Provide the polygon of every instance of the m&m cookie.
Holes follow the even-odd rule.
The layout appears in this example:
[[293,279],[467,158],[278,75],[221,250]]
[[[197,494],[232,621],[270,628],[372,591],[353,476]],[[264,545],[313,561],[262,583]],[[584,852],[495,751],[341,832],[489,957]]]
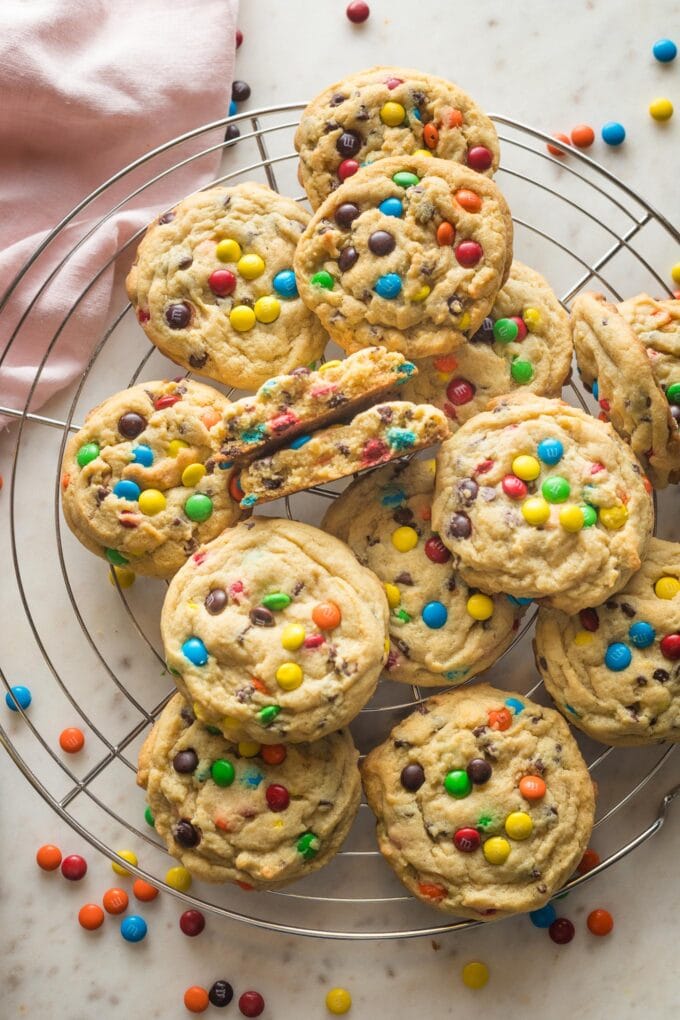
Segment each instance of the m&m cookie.
[[385,158],[357,173],[324,201],[305,230],[296,251],[294,266],[301,299],[314,311],[331,336],[348,354],[365,346],[379,345],[401,352],[410,359],[451,352],[479,329],[507,278],[512,260],[512,222],[507,204],[494,182],[455,162],[416,155]]
[[551,609],[540,607],[534,644],[537,665],[557,706],[571,723],[595,739],[611,745],[637,745],[680,740],[680,547],[674,543],[651,538],[641,567],[621,590],[602,604],[586,608],[573,616]]
[[186,380],[178,382],[154,381],[136,385],[105,400],[87,415],[83,428],[70,438],[63,457],[61,479],[62,508],[68,525],[82,544],[117,568],[127,568],[139,574],[170,578],[197,548],[239,520],[243,514],[228,489],[229,472],[213,467],[219,444],[215,433],[229,403],[221,393],[206,385]]
[[492,401],[490,409],[467,421],[439,451],[432,521],[467,583],[489,593],[503,591],[517,598],[538,599],[569,614],[599,603],[623,587],[642,561],[653,526],[651,487],[632,452],[610,426],[565,403],[529,394],[517,394]]
[[587,387],[594,393],[601,409],[600,416],[611,423],[640,459],[655,487],[661,488],[680,479],[680,300],[658,301],[643,293],[618,305],[611,304],[601,294],[583,293],[575,299],[571,313],[574,342],[579,370]]
[[368,405],[386,398],[391,392],[402,387],[418,370],[398,352],[388,352],[381,348],[366,348],[343,360],[327,361],[316,371],[300,366],[291,373],[274,377],[263,384],[255,394],[234,402],[227,407],[220,430],[221,454],[224,459],[251,460],[291,441],[297,436],[352,416]]
[[401,682],[429,686],[458,684],[489,667],[504,652],[513,639],[523,608],[503,595],[491,597],[469,587],[454,568],[451,554],[431,526],[431,507],[435,478],[435,460],[414,460],[408,463],[401,461],[358,479],[332,504],[321,526],[347,543],[360,560],[382,580],[390,608],[390,650],[384,676]]
[[529,392],[550,397],[559,396],[570,372],[573,349],[568,317],[546,280],[540,274],[515,260],[512,264],[509,278],[498,294],[490,313],[469,340],[453,352],[417,361],[418,372],[403,390],[405,399],[430,403],[443,409],[449,419],[452,431],[485,408],[490,399],[516,391]]
[[387,600],[381,584],[339,540],[301,522],[258,517],[239,526],[200,549],[170,583],[162,611],[161,628],[167,664],[180,691],[185,695],[199,719],[221,729],[227,738],[270,744],[315,740],[348,724],[373,694],[387,654]]
[[239,475],[239,483],[244,493],[240,506],[247,508],[347,476],[431,446],[449,437],[448,421],[441,410],[426,404],[414,404],[404,401],[393,401],[377,405],[359,413],[347,424],[333,426],[296,439],[287,447],[247,465]]
[[482,684],[435,696],[393,729],[387,741],[369,753],[361,769],[368,802],[377,817],[377,835],[380,851],[412,894],[436,909],[479,920],[492,921],[514,913],[536,910],[548,902],[574,870],[587,846],[594,819],[594,786],[569,727],[559,714],[524,697]]
[[156,831],[192,876],[210,882],[235,882],[245,889],[275,889],[317,870],[333,857],[347,834],[358,809],[361,792],[357,753],[348,730],[337,731],[313,743],[286,746],[235,743],[222,736],[218,730],[197,720],[180,695],[175,695],[162,712],[142,747],[139,758],[138,784],[146,789]]
[[360,72],[330,86],[312,101],[303,112],[295,138],[295,146],[300,155],[299,178],[315,210],[333,190],[363,167],[387,156],[419,153],[463,164],[480,173],[491,176],[497,168],[499,160],[498,139],[494,125],[469,96],[456,85],[444,79],[415,70],[396,67],[375,67]]
[[327,341],[323,329],[299,298],[293,260],[296,244],[310,217],[296,202],[259,184],[249,183],[227,188],[217,187],[187,197],[149,226],[126,282],[127,292],[141,326],[158,349],[179,365],[237,388],[256,388],[277,372],[288,372],[319,358]]

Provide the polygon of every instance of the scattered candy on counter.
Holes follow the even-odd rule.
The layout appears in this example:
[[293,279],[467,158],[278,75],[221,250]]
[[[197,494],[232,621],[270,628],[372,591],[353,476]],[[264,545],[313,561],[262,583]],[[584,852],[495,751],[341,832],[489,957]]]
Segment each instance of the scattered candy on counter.
[[574,127],[570,134],[571,140],[574,145],[579,148],[587,148],[591,146],[595,139],[595,133],[591,126],[585,124],[581,124]]
[[175,889],[182,892],[187,892],[191,886],[192,880],[190,873],[187,869],[180,865],[171,867],[166,873],[165,878],[166,884]]
[[483,962],[477,961],[471,961],[462,968],[462,980],[466,987],[477,990],[482,988],[488,983],[489,977],[489,971],[487,966]]
[[652,48],[653,54],[656,60],[662,63],[667,63],[673,61],[677,54],[677,46],[673,41],[667,38],[663,38],[655,42]]
[[347,1013],[351,1007],[352,1001],[349,991],[343,988],[337,987],[328,991],[325,998],[325,1003],[329,1012],[335,1015],[343,1015]]
[[195,937],[202,933],[205,927],[205,916],[198,910],[194,909],[190,909],[183,912],[179,919],[179,926],[182,933],[190,937]]
[[369,5],[362,0],[353,0],[348,5],[346,9],[346,16],[353,24],[360,24],[366,21],[370,14],[370,10]]
[[533,925],[538,928],[547,929],[553,924],[557,916],[555,908],[551,903],[547,905],[529,913],[529,917]]
[[624,126],[620,123],[615,121],[611,121],[604,124],[601,130],[601,136],[604,142],[609,146],[616,147],[622,144],[626,136],[626,132]]
[[81,730],[75,727],[70,727],[63,730],[59,737],[59,744],[63,751],[71,754],[79,752],[83,748],[85,741],[85,737]]
[[104,912],[100,906],[96,904],[87,904],[80,908],[78,915],[78,919],[80,926],[87,930],[93,931],[101,927],[105,917]]
[[231,97],[234,102],[238,103],[246,101],[250,98],[251,93],[251,89],[248,83],[237,79],[232,82],[232,90]]
[[70,881],[79,881],[84,877],[87,871],[87,863],[83,857],[74,853],[64,858],[61,864],[61,871],[63,876]]
[[207,990],[199,986],[192,986],[185,991],[183,999],[185,1007],[191,1012],[196,1013],[204,1012],[208,1007],[210,1003],[209,994]]
[[140,915],[130,915],[121,921],[120,931],[124,940],[129,942],[136,943],[141,941],[146,937],[148,929],[146,922]]
[[239,49],[243,42],[244,37],[242,32],[240,29],[236,29],[235,37],[235,41],[236,49]]
[[548,929],[549,935],[553,942],[559,945],[563,945],[571,942],[575,934],[575,929],[573,924],[568,918],[556,918],[550,925]]
[[5,695],[5,701],[7,706],[11,711],[15,712],[19,711],[19,707],[24,710],[28,709],[32,700],[32,696],[30,690],[26,686],[20,685],[13,685]]
[[680,284],[680,261],[672,266],[671,271],[671,276],[673,280],[676,284]]
[[[136,854],[130,850],[118,850],[116,852],[119,857],[128,862],[134,866],[138,866],[138,860]],[[121,865],[115,861],[111,863],[112,870],[117,874],[123,876],[127,876],[131,873]]]
[[141,879],[136,879],[133,884],[133,894],[138,901],[149,902],[155,899],[158,895],[159,891],[156,887]]
[[[561,157],[566,155],[565,151],[557,147],[547,143],[547,150],[553,155]],[[567,145],[572,144],[570,139],[565,133],[554,133],[553,137]]]
[[243,993],[240,997],[238,1003],[239,1009],[244,1016],[251,1018],[260,1016],[265,1007],[265,1002],[261,994],[256,991],[250,990]]
[[127,892],[119,888],[115,887],[107,890],[104,894],[102,900],[103,905],[106,912],[113,915],[117,915],[123,913],[128,909],[129,899]]
[[217,980],[211,987],[208,993],[209,1000],[212,1004],[218,1007],[226,1007],[232,1001],[234,992],[230,983],[225,980]]
[[62,861],[62,855],[60,850],[57,846],[50,844],[46,844],[38,849],[36,856],[36,862],[41,869],[47,871],[53,871],[59,868]]
[[660,97],[656,97],[650,104],[648,110],[652,118],[661,122],[669,120],[672,116],[674,111],[673,103],[668,98]]

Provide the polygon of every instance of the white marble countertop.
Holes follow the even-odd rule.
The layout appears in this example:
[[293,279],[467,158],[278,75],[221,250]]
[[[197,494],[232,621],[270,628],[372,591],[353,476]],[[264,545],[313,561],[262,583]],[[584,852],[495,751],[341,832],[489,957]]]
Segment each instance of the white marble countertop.
[[[149,923],[149,938],[137,946],[123,942],[111,917],[97,933],[84,932],[77,924],[77,909],[113,884],[132,884],[111,874],[110,863],[55,815],[3,754],[0,758],[3,803],[0,848],[4,862],[0,954],[1,1016],[85,1020],[95,1017],[186,1017],[181,998],[186,987],[225,978],[240,992],[255,987],[268,1002],[262,1020],[325,1018],[324,993],[335,984],[351,990],[353,1018],[455,1017],[476,1009],[492,1020],[512,1014],[530,1018],[671,1017],[680,1007],[674,934],[677,893],[676,847],[680,836],[680,807],[676,803],[662,832],[615,867],[569,895],[559,911],[573,920],[578,932],[570,946],[557,947],[524,917],[431,938],[386,942],[334,942],[271,933],[208,914],[204,934],[189,940],[177,928],[182,905],[168,894],[138,907]],[[466,6],[446,0],[371,0],[372,16],[364,26],[352,27],[344,16],[345,1],[242,0],[240,20],[245,39],[237,58],[237,75],[253,86],[249,108],[307,99],[334,79],[378,62],[417,67],[455,79],[491,113],[505,114],[552,133],[586,121],[599,131],[591,153],[677,223],[677,119],[659,126],[647,114],[648,101],[665,94],[680,107],[680,61],[665,67],[652,60],[651,45],[657,37],[680,33],[664,0],[575,0],[568,9],[548,2],[484,0]],[[0,584],[0,665],[14,681],[34,688],[36,724],[54,736],[73,719],[66,713],[50,719],[40,698],[44,665],[36,652],[12,584]],[[51,596],[49,555],[43,567],[35,555],[25,570],[30,597],[76,684],[88,682],[89,661],[59,636],[69,609]],[[676,753],[644,790],[592,844],[601,849],[617,846],[648,825],[663,794],[680,781],[680,759]],[[86,879],[76,884],[37,870],[34,851],[45,842],[56,842],[65,853],[82,852],[90,864]],[[96,632],[104,643],[111,630],[121,643],[115,652],[122,670],[130,668],[126,619],[97,619],[107,610],[108,589],[90,605]],[[7,484],[0,496],[0,553],[7,572],[11,570],[6,522],[13,429],[0,445],[0,470]],[[477,993],[464,988],[459,974],[463,963],[483,959],[492,972],[488,986]],[[607,907],[615,917],[615,931],[608,939],[594,939],[585,929],[585,917],[595,907]],[[55,768],[23,740],[22,723],[1,705],[3,725],[39,769]],[[623,121],[629,136],[620,151],[607,148],[599,139],[600,125],[610,118]],[[114,804],[143,803],[127,771],[122,791],[106,791]],[[667,525],[677,513],[678,494],[665,496],[663,536],[680,538]],[[44,544],[39,521],[26,514],[24,543]],[[680,254],[670,243],[653,257],[660,268],[680,260]],[[516,656],[498,672],[534,670],[528,658]],[[35,461],[50,456],[50,485],[54,474],[54,453],[32,444]],[[323,922],[330,928],[338,923],[331,905]],[[136,599],[151,589],[135,585]],[[235,1002],[227,1015],[239,1015]]]

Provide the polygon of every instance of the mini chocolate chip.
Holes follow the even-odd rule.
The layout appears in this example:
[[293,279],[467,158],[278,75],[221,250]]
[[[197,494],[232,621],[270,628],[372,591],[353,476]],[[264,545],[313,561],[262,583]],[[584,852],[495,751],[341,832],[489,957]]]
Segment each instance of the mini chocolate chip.
[[180,716],[187,726],[192,725],[195,721],[195,716],[192,710],[185,704],[180,711]]
[[450,312],[454,315],[460,315],[463,310],[463,303],[457,295],[453,295],[448,299],[447,304]]
[[121,416],[117,425],[118,431],[124,438],[131,439],[135,438],[144,431],[147,425],[147,420],[143,416],[133,412],[127,412]]
[[447,590],[451,592],[456,590],[457,584],[455,575],[451,574],[447,580],[446,585]]
[[271,627],[275,625],[275,621],[273,613],[263,606],[257,606],[252,609],[249,614],[249,617],[252,623],[256,626],[267,627]]
[[167,211],[159,217],[158,222],[160,224],[166,224],[174,220],[176,214],[174,210]]
[[393,745],[395,749],[409,749],[412,745],[410,742],[402,739],[398,739],[393,741]]
[[239,127],[235,124],[229,124],[226,129],[224,137],[224,142],[232,142],[240,137],[240,131]]
[[663,683],[668,681],[671,675],[664,669],[658,669],[654,670],[653,674],[653,678],[659,682]]
[[404,571],[395,577],[395,583],[400,583],[406,586],[413,586],[414,584],[413,578],[409,572]]
[[407,507],[400,507],[393,513],[393,520],[400,525],[410,525],[414,517],[413,511]]
[[339,105],[346,100],[347,97],[341,93],[336,93],[331,97],[330,104],[331,107],[335,107]]
[[194,749],[190,748],[185,750],[180,751],[173,757],[173,767],[176,772],[183,774],[188,774],[194,772],[198,764],[198,756]]
[[174,826],[174,835],[177,842],[182,846],[186,848],[192,848],[198,846],[201,840],[201,836],[200,831],[188,820],[182,819]]
[[394,638],[393,642],[406,658],[409,658],[410,654],[410,646],[403,640],[399,638]]
[[201,355],[193,354],[189,355],[189,362],[192,367],[196,369],[202,368],[208,360],[208,356],[207,352],[203,352]]
[[368,121],[370,115],[368,109],[364,104],[359,109],[355,116],[355,119],[360,122]]
[[349,228],[354,220],[360,215],[359,207],[353,203],[342,203],[335,211],[334,217],[336,224],[342,228]]
[[193,263],[193,257],[189,256],[182,257],[177,266],[178,270],[183,270],[189,268]]
[[646,677],[642,676],[637,676],[635,682],[636,686],[646,686],[648,682]]
[[629,618],[633,618],[636,614],[636,610],[630,604],[626,603],[622,603],[620,608],[625,615]]
[[221,588],[213,588],[207,595],[204,601],[205,608],[210,615],[219,615],[226,607],[228,603],[228,597],[226,591]]

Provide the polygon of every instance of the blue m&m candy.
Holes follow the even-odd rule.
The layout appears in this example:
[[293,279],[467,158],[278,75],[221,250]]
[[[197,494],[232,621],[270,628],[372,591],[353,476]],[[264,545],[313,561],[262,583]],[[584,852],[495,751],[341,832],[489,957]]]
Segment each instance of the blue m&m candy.
[[378,278],[374,288],[377,294],[383,298],[391,300],[395,298],[400,294],[402,287],[402,282],[400,276],[394,273],[388,273]]
[[448,612],[445,606],[441,602],[433,601],[426,604],[423,609],[421,614],[424,622],[429,629],[439,629],[446,624],[448,616]]
[[201,639],[197,637],[190,637],[182,644],[182,654],[193,664],[199,666],[205,665],[208,660],[208,653],[205,645]]
[[379,205],[379,211],[385,215],[395,217],[401,217],[403,213],[403,205],[401,200],[395,197],[384,199]]
[[141,491],[140,486],[131,480],[123,479],[116,483],[113,489],[113,494],[118,497],[130,501],[134,501],[138,499]]
[[594,380],[592,384],[592,389],[591,391],[594,399],[599,400],[599,388],[597,380]]
[[10,692],[6,692],[5,699],[8,708],[14,712],[18,711],[17,705],[21,707],[24,711],[31,705],[32,697],[30,690],[26,687],[22,685],[15,685],[10,688]]
[[629,638],[636,647],[641,648],[646,648],[653,644],[656,634],[654,627],[648,623],[643,621],[639,621],[631,625],[629,632]]
[[677,52],[677,46],[673,41],[667,38],[663,38],[655,42],[653,46],[653,54],[656,60],[663,63],[668,63],[675,59]]
[[120,927],[121,935],[126,941],[134,943],[142,941],[146,937],[147,931],[147,925],[145,919],[138,915],[131,915],[123,919]]
[[286,269],[278,272],[273,278],[273,286],[275,291],[281,296],[285,298],[294,298],[298,296],[298,291],[295,274],[292,269]]
[[311,441],[312,437],[310,434],[306,434],[296,437],[290,444],[290,448],[296,450],[301,448],[309,442]]
[[603,141],[608,145],[615,147],[621,145],[625,139],[626,133],[624,126],[620,122],[611,121],[604,124],[601,130],[601,136]]
[[529,913],[529,917],[533,925],[538,928],[548,928],[553,922],[557,916],[555,907],[550,903],[545,906]]
[[229,109],[228,114],[230,117],[235,115],[237,112],[237,105],[235,101],[231,100],[229,105]]
[[540,441],[537,448],[538,458],[546,464],[553,465],[557,464],[561,459],[564,453],[563,444],[557,439],[550,438]]
[[152,465],[154,458],[153,450],[147,445],[140,444],[134,448],[132,452],[133,456],[133,461],[143,466],[148,467]]
[[605,665],[612,671],[621,671],[627,668],[630,664],[632,660],[632,654],[629,648],[625,644],[616,642],[609,645],[605,654]]

